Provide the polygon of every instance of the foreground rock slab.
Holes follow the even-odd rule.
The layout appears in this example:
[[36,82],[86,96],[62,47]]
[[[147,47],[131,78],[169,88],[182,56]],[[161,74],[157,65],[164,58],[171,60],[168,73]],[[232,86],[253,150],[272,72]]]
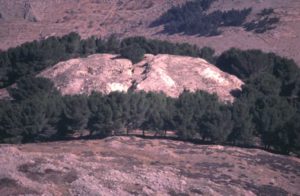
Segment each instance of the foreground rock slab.
[[296,158],[268,153],[264,151],[253,149],[244,149],[233,147],[198,145],[182,142],[156,139],[152,140],[133,137],[112,137],[107,139],[86,141],[80,140],[74,141],[19,145],[0,145],[0,191],[2,196],[11,195],[109,195],[273,195],[297,195],[300,191],[300,160]]

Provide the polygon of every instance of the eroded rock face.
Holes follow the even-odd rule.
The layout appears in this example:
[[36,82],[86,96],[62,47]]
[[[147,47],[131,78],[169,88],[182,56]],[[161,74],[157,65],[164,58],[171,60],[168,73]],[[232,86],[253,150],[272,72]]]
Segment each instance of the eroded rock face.
[[94,91],[92,90],[102,92],[107,94],[112,91],[127,91],[131,85],[133,74],[132,76],[133,65],[129,60],[125,59],[118,59],[117,55],[103,54],[99,55],[92,55],[87,58],[78,59],[74,59],[59,63],[53,67],[50,68],[42,72],[39,76],[45,77],[53,80],[57,88],[64,94],[81,94],[85,93],[88,94]]
[[[154,91],[161,91],[170,96],[175,97],[179,96],[185,89],[190,91],[203,90],[211,93],[215,93],[219,96],[221,100],[232,101],[233,99],[231,92],[235,90],[240,90],[243,83],[241,80],[234,76],[226,73],[220,70],[215,66],[200,58],[187,57],[161,54],[156,56],[147,54],[144,60],[136,65],[135,72],[135,79],[137,83],[137,90]],[[141,71],[141,65],[145,65]]]
[[235,147],[219,146],[196,145],[189,143],[170,140],[144,139],[133,137],[111,137],[103,140],[58,142],[20,145],[0,145],[0,188],[1,196],[12,195],[130,195],[243,195],[251,196],[258,195],[270,195],[274,196],[297,195],[300,191],[299,185],[300,181],[300,161],[296,158],[278,155],[254,149],[244,149]]
[[108,54],[97,54],[81,59],[74,59],[60,63],[42,72],[39,76],[45,77],[53,80],[57,88],[64,94],[88,94],[95,90],[106,94],[113,91],[122,91],[126,92],[129,89],[160,92],[164,92],[168,96],[176,97],[185,89],[190,91],[203,90],[211,93],[215,93],[224,101],[233,101],[232,92],[240,89],[243,82],[236,77],[221,71],[215,66],[200,58],[187,57],[162,54],[156,56],[149,54],[145,55],[145,58],[140,62],[136,64],[132,64],[129,60],[120,58],[116,55]]
[[10,99],[10,96],[7,90],[8,89],[0,89],[0,100],[5,100]]

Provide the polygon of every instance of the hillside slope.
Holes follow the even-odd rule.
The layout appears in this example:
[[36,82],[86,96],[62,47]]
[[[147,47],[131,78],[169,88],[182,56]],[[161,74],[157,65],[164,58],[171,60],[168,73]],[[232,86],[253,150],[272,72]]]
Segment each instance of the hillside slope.
[[122,37],[137,35],[177,42],[187,42],[201,46],[206,46],[213,47],[219,53],[231,47],[237,47],[243,49],[248,49],[255,48],[274,52],[294,59],[300,64],[299,48],[300,38],[300,1],[294,0],[246,0],[218,0],[214,3],[209,11],[218,10],[242,9],[251,7],[252,11],[247,20],[249,21],[264,8],[273,8],[275,16],[281,18],[275,29],[259,34],[244,31],[242,27],[230,27],[222,29],[223,33],[219,36],[206,37],[190,36],[182,34],[169,35],[160,33],[163,28],[162,26],[151,28],[148,25],[173,6],[179,5],[184,3],[188,0],[141,0],[137,1],[131,0],[113,0],[109,1],[93,0],[59,0],[51,1],[29,0],[0,0],[0,49],[5,49],[16,46],[27,41],[38,40],[53,35],[59,36],[73,31],[78,32],[85,38],[93,35],[100,36],[106,36],[115,33]]
[[214,195],[270,195],[274,196],[295,195],[299,194],[300,172],[299,174],[300,161],[296,158],[272,154],[260,150],[218,146],[195,145],[188,143],[166,140],[149,140],[132,137],[113,137],[102,140],[59,142],[37,144],[15,145],[0,145],[0,187],[1,195],[21,195],[25,194],[36,195],[103,195]]
[[240,89],[243,82],[236,77],[226,73],[201,58],[197,58],[180,56],[161,54],[156,56],[149,54],[145,55],[144,59],[140,62],[136,64],[132,64],[129,60],[118,57],[118,55],[106,54],[97,54],[84,58],[74,59],[60,63],[40,73],[39,76],[51,79],[59,90],[64,94],[80,94],[84,93],[88,94],[94,91],[99,91],[107,94],[112,91],[127,91],[128,89],[160,92],[161,91],[170,96],[176,97],[185,89],[190,91],[201,90],[211,93],[215,93],[219,96],[221,100],[228,101],[233,101],[232,92]]

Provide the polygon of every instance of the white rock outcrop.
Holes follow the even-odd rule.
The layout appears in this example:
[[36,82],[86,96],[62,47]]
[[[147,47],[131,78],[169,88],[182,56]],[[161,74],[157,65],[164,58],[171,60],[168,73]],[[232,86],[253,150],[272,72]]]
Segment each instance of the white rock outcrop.
[[124,59],[112,54],[96,54],[83,58],[73,59],[63,62],[61,62],[39,74],[39,76],[51,79],[59,90],[64,94],[88,94],[95,90],[106,94],[115,91],[122,91],[126,92],[129,88],[136,90],[163,92],[168,96],[177,97],[185,89],[191,91],[202,90],[211,93],[215,93],[224,101],[233,101],[232,91],[240,89],[243,82],[236,77],[222,71],[215,66],[200,58],[161,54],[158,55],[146,54],[143,60],[137,64],[133,64],[128,59]]

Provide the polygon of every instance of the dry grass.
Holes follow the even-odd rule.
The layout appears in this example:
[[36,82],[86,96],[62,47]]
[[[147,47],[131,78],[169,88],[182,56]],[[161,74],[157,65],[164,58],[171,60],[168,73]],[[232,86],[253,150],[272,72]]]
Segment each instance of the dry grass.
[[62,195],[165,195],[290,195],[299,193],[300,175],[299,171],[300,163],[299,159],[285,156],[272,154],[260,150],[231,147],[199,145],[175,141],[154,139],[146,140],[134,137],[113,137],[102,140],[59,142],[21,145],[17,146],[4,145],[0,147],[0,189],[20,193],[30,193]]
[[[299,48],[300,38],[300,1],[294,0],[246,0],[219,0],[213,4],[211,10],[215,10],[220,9],[224,10],[233,9],[240,9],[249,7],[253,7],[253,14],[248,18],[250,19],[264,8],[274,8],[275,15],[281,18],[277,28],[263,34],[255,34],[250,32],[246,32],[240,28],[225,28],[224,32],[221,36],[211,37],[202,37],[182,35],[169,35],[159,34],[163,27],[151,28],[148,27],[151,22],[171,7],[186,2],[186,0],[141,0],[137,1],[129,0],[124,0],[120,1],[116,0],[107,1],[97,0],[83,0],[75,1],[69,0],[43,1],[33,0],[25,1],[30,3],[30,8],[28,12],[28,17],[24,20],[24,8],[25,0],[18,1],[14,0],[0,0],[0,12],[3,18],[0,21],[0,49],[16,46],[27,41],[37,40],[52,35],[62,35],[74,31],[79,32],[84,38],[93,35],[106,37],[112,33],[116,33],[122,37],[137,35],[141,35],[151,38],[155,38],[177,42],[187,42],[201,46],[209,46],[214,48],[219,53],[231,47],[237,47],[243,49],[257,48],[267,51],[271,51],[287,57],[293,58],[300,64]],[[31,22],[32,15],[36,18],[38,22]]]

